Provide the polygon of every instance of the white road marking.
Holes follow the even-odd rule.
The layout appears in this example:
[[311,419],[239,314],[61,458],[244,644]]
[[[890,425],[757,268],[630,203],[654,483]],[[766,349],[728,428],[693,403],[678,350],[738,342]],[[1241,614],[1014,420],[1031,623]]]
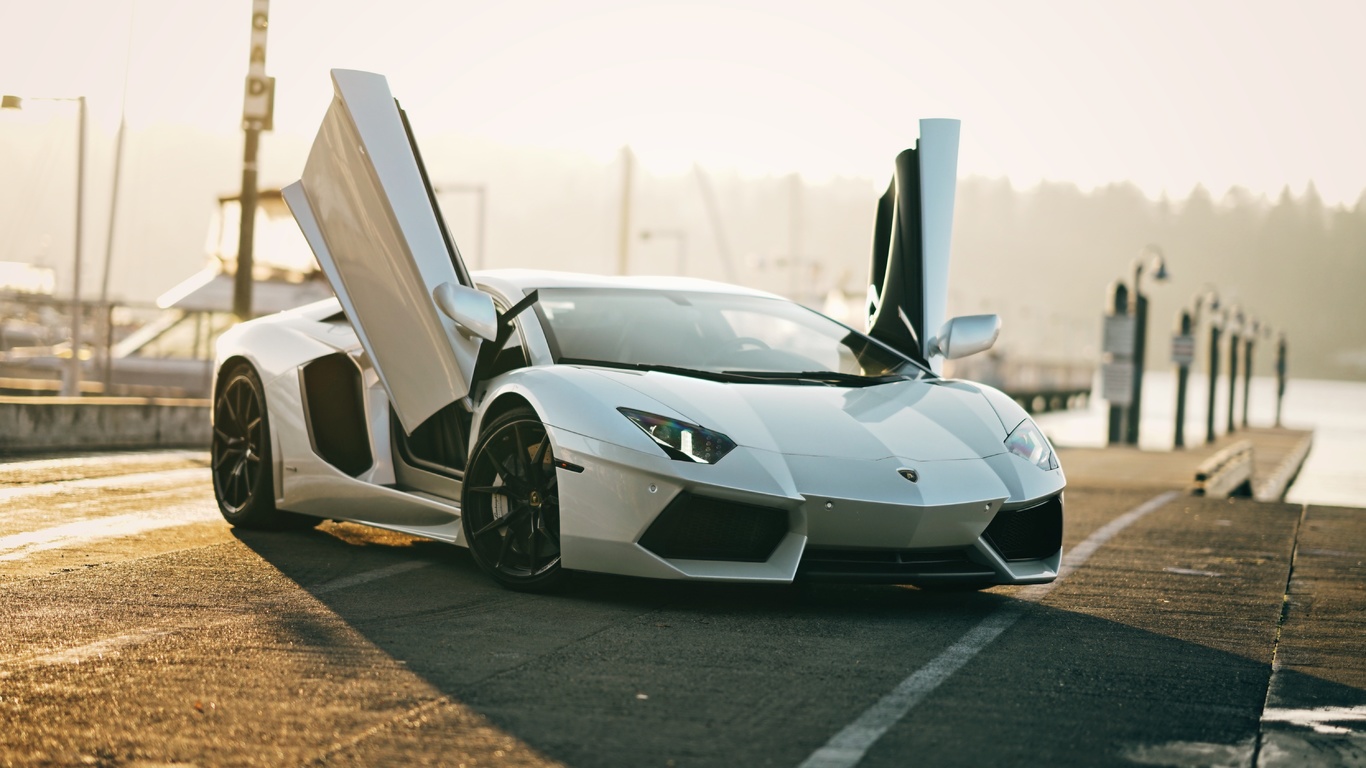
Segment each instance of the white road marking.
[[[138,631],[101,639],[79,646],[45,654],[33,655],[8,661],[4,665],[12,667],[76,664],[117,654],[123,650],[158,638],[184,631],[203,630],[221,626],[243,619],[239,616],[219,620],[207,624],[199,623],[168,626]],[[309,590],[315,594],[321,594],[367,583],[431,566],[431,562],[411,561],[372,570],[326,582]],[[0,670],[0,678],[12,676],[12,671]]]
[[[858,763],[875,742],[922,700],[1025,614],[1023,602],[1016,602],[1005,606],[990,614],[927,664],[912,674],[800,764],[800,768],[847,768]],[[1127,527],[1177,497],[1179,491],[1170,491],[1159,495],[1114,519],[1094,532],[1064,556],[1055,582],[1022,588],[1017,594],[1021,601],[1038,601],[1048,594],[1058,582],[1078,569],[1102,546]]]
[[1250,738],[1234,744],[1223,744],[1208,742],[1176,741],[1152,745],[1133,745],[1125,748],[1121,754],[1128,761],[1146,765],[1169,766],[1204,766],[1208,768],[1249,768],[1252,764],[1256,746],[1256,738]]
[[167,629],[136,632],[107,638],[84,645],[26,659],[25,664],[41,665],[77,664],[93,659],[115,654],[123,648],[157,638],[168,634],[173,630]]
[[1188,575],[1212,577],[1219,577],[1223,575],[1222,573],[1202,570],[1173,567],[1163,567],[1163,571],[1166,572],[1181,575]]
[[144,488],[158,488],[184,485],[197,480],[209,484],[211,477],[209,468],[189,468],[119,475],[0,488],[0,503],[64,494],[79,490],[94,490],[123,487]]
[[0,561],[20,560],[39,552],[106,539],[135,535],[158,529],[221,519],[215,504],[207,500],[199,503],[182,504],[159,509],[154,512],[125,514],[99,518],[87,518],[48,528],[0,537]]
[[124,452],[115,453],[101,452],[51,459],[20,460],[0,463],[0,469],[11,470],[49,470],[84,467],[96,463],[103,467],[115,466],[181,459],[200,460],[207,459],[209,454],[206,450],[188,449],[176,450]]
[[1330,724],[1334,723],[1366,723],[1366,706],[1345,707],[1333,706],[1295,709],[1291,708],[1270,708],[1265,710],[1261,718],[1262,722],[1280,722],[1310,728],[1317,733],[1341,735],[1361,730],[1366,730],[1366,726],[1350,727]]
[[434,563],[415,560],[332,580],[310,588],[314,594],[323,594],[338,590],[347,588],[431,566]]

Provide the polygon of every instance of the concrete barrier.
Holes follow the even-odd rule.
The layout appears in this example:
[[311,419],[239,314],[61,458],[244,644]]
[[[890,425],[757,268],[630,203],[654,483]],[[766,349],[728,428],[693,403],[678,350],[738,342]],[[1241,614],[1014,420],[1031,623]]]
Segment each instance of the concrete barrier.
[[201,399],[85,397],[81,398],[46,397],[0,397],[0,455],[61,451],[167,447],[208,447],[210,440],[210,401]]

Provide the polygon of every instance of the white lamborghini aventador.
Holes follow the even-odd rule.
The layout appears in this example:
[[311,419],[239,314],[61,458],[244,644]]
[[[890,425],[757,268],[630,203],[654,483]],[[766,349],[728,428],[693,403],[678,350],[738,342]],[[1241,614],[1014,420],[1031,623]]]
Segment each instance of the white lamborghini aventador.
[[968,588],[1051,581],[1059,570],[1064,475],[1044,434],[1013,400],[988,386],[940,377],[939,362],[990,348],[1000,328],[994,314],[944,319],[958,130],[955,120],[922,121],[919,146],[898,156],[894,181],[878,208],[866,335],[776,295],[697,279],[612,277],[519,270],[468,273],[443,223],[407,121],[379,74],[334,70],[335,95],[301,176],[284,194],[338,298],[240,325],[220,338],[214,399],[213,480],[222,514],[233,525],[270,528],[310,526],[324,519],[354,521],[467,546],[481,569],[510,588],[546,589],[575,569],[651,577],[782,583],[805,577]]

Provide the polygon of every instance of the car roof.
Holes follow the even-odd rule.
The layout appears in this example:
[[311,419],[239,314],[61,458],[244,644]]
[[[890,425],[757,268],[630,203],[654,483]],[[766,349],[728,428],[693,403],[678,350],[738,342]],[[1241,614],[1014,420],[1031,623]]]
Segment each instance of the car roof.
[[477,270],[472,275],[476,281],[498,287],[508,293],[515,291],[525,294],[533,289],[567,288],[627,289],[669,291],[689,291],[777,298],[783,298],[774,294],[732,284],[695,278],[671,276],[616,276],[560,271],[524,269]]

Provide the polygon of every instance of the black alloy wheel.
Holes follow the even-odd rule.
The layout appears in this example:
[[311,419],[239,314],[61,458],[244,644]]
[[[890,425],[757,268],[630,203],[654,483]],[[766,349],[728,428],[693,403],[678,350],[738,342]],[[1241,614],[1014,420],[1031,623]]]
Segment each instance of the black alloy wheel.
[[227,521],[236,527],[265,529],[304,528],[316,525],[319,519],[280,511],[275,508],[269,424],[261,380],[250,364],[240,362],[222,381],[215,399],[211,449],[213,485],[220,512]]
[[473,557],[480,568],[506,587],[529,591],[545,591],[559,584],[567,574],[561,567],[559,502],[556,469],[546,428],[529,408],[516,409],[496,419],[480,439],[464,477],[462,505],[462,527]]

